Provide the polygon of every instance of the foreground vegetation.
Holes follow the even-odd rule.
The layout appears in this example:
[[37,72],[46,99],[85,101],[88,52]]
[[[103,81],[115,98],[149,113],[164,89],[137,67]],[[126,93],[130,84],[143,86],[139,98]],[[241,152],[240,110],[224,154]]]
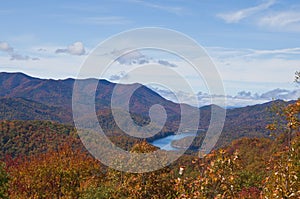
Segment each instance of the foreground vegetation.
[[[81,145],[73,127],[61,125],[49,122],[30,122],[32,123],[7,121],[1,123],[1,154],[2,160],[0,164],[0,198],[296,198],[300,198],[300,140],[299,123],[300,99],[293,104],[289,105],[278,113],[285,118],[287,125],[284,129],[276,124],[271,124],[267,127],[273,131],[282,131],[280,135],[275,138],[244,138],[236,140],[226,147],[214,151],[207,155],[203,154],[184,155],[178,160],[167,167],[157,171],[143,174],[134,174],[116,171],[103,165],[97,160],[90,156]],[[156,148],[143,141],[132,141],[126,139],[123,146],[133,153],[141,153],[156,150]],[[121,138],[115,138],[116,142]]]

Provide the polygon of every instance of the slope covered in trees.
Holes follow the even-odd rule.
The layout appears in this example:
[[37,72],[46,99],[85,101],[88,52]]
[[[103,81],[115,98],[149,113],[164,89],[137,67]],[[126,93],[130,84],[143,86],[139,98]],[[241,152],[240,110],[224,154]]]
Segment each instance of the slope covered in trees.
[[[265,138],[244,138],[236,140],[226,147],[213,151],[209,154],[189,155],[185,155],[167,167],[154,172],[135,174],[120,172],[104,166],[80,147],[75,147],[77,142],[70,142],[70,137],[77,137],[71,126],[67,127],[62,125],[48,122],[38,122],[25,123],[4,121],[2,127],[8,135],[13,134],[15,138],[22,140],[27,131],[31,136],[30,130],[42,135],[46,132],[57,136],[47,136],[42,139],[37,139],[38,142],[47,142],[59,135],[66,136],[58,139],[65,140],[65,143],[53,142],[54,147],[46,146],[47,150],[31,152],[25,152],[26,156],[11,158],[7,157],[2,160],[0,171],[0,182],[1,186],[0,193],[3,197],[18,198],[151,198],[292,198],[296,199],[300,197],[300,137],[299,124],[300,100],[284,108],[280,113],[285,117],[287,126],[285,131],[275,139]],[[133,153],[141,153],[156,150],[156,148],[143,141],[135,141],[127,150]],[[268,128],[275,131],[279,126],[271,123]],[[15,134],[17,128],[20,133]],[[180,166],[184,169],[179,172]],[[21,131],[22,127],[27,130]]]
[[[258,198],[262,195],[273,199],[276,193],[282,199],[284,195],[293,198],[299,198],[299,153],[299,134],[293,140],[291,146],[293,150],[284,149],[284,145],[279,145],[283,138],[279,138],[276,142],[270,143],[270,140],[245,138],[235,142],[228,148],[217,150],[202,158],[195,156],[184,156],[170,166],[155,172],[140,174],[133,174],[117,171],[106,167],[81,150],[73,149],[66,145],[61,146],[56,150],[51,150],[45,153],[26,157],[6,160],[5,176],[9,176],[3,183],[7,182],[7,187],[3,193],[13,198],[98,198],[222,198]],[[153,150],[147,143],[140,142],[133,147],[132,152],[142,152]],[[185,166],[183,174],[179,174],[179,166]],[[289,186],[285,187],[288,179]],[[281,176],[288,174],[288,178]],[[262,150],[264,154],[260,158]],[[258,145],[258,149],[253,147]],[[260,147],[266,145],[266,148]]]

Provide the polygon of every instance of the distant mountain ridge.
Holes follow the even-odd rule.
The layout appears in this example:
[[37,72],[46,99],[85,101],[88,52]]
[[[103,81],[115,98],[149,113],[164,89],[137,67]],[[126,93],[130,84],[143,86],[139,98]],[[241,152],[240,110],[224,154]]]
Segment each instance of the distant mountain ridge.
[[[63,106],[68,108],[72,108],[72,96],[73,86],[76,79],[69,78],[64,80],[42,79],[31,77],[22,73],[0,73],[0,97],[21,98],[27,99],[49,105],[58,106]],[[153,91],[147,87],[139,84],[140,88],[135,92],[136,98],[131,99],[135,101],[134,106],[139,106],[139,112],[144,112],[145,106],[141,106],[150,103],[154,104],[157,103],[163,103],[169,106],[173,111],[178,112],[179,110],[173,108],[176,104],[168,100],[166,100],[157,93]],[[86,81],[86,83],[88,88],[89,82],[94,84],[94,81],[99,81],[97,90],[96,95],[96,101],[98,98],[101,102],[99,108],[107,108],[110,102],[112,92],[116,84],[102,79],[101,80],[93,79],[79,80],[82,81]],[[126,87],[129,87],[133,85],[121,85],[126,91]],[[140,99],[144,99],[142,103]]]
[[[0,73],[0,120],[49,120],[68,124],[72,123],[72,93],[75,80],[70,78],[63,80],[41,79],[31,77],[22,73]],[[220,139],[222,143],[228,143],[234,139],[242,137],[265,137],[269,135],[268,131],[264,128],[271,120],[271,113],[267,111],[267,108],[272,106],[273,102],[239,108],[228,109],[224,128]],[[140,86],[134,93],[130,101],[130,111],[137,120],[142,124],[149,122],[149,108],[155,104],[160,104],[165,108],[168,115],[168,119],[161,136],[168,132],[176,131],[180,122],[180,105],[171,101],[165,99],[157,93],[145,86],[138,84]],[[103,116],[102,122],[109,128],[117,128],[110,111],[110,101],[113,90],[117,84],[104,80],[87,79],[79,81],[86,81],[87,86],[95,81],[99,81],[96,93],[96,108],[98,115]],[[205,106],[200,108],[200,114],[199,129],[207,129],[210,123],[211,111],[211,106]],[[126,94],[126,90],[135,84],[129,85],[117,85],[121,87],[121,94]],[[187,105],[181,105],[192,111],[198,108]]]
[[[72,92],[75,79],[55,80],[34,78],[21,73],[0,73],[0,98],[5,98],[6,110],[10,110],[11,114],[11,117],[5,117],[5,113],[4,104],[0,109],[0,119],[12,119],[23,120],[26,118],[20,110],[30,113],[29,114],[28,120],[32,120],[32,118],[40,120],[53,120],[57,122],[68,123],[72,123]],[[149,118],[149,110],[152,105],[159,104],[163,106],[168,114],[167,127],[164,131],[175,131],[180,121],[180,105],[165,99],[158,94],[147,87],[140,84],[134,84],[122,85],[118,84],[121,92],[119,94],[121,99],[123,95],[126,96],[129,88],[138,86],[139,87],[134,93],[130,100],[130,112],[141,117],[146,119]],[[84,81],[85,88],[87,91],[92,84],[98,83],[95,100],[96,102],[96,110],[98,115],[102,115],[103,111],[108,119],[109,117],[106,112],[111,108],[111,97],[116,84],[105,80],[87,79],[77,81]],[[50,115],[42,114],[38,115],[36,110],[40,105],[38,104],[44,104],[49,109],[41,112],[48,112]],[[11,108],[13,107],[8,108],[8,104],[14,104],[17,98],[20,102],[20,104],[17,109]],[[188,105],[182,105],[192,110],[196,108]],[[20,107],[22,104],[31,104],[25,108]],[[31,107],[31,112],[27,107]],[[125,103],[121,100],[120,103]]]

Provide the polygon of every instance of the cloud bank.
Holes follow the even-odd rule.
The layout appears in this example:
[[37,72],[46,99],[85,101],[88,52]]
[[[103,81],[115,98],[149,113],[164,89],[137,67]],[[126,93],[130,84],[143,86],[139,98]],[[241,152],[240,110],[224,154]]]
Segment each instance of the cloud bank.
[[278,88],[261,94],[255,93],[253,94],[249,91],[242,91],[238,92],[238,94],[234,96],[230,95],[223,96],[211,94],[200,92],[196,94],[198,99],[199,104],[192,104],[190,99],[191,99],[193,94],[182,91],[176,91],[175,93],[171,91],[155,87],[149,87],[153,90],[157,92],[164,97],[175,102],[178,102],[177,97],[183,100],[183,102],[194,106],[199,107],[211,104],[211,99],[214,98],[215,100],[218,99],[226,98],[226,104],[227,108],[236,107],[240,107],[268,102],[269,101],[278,99],[285,100],[295,100],[299,98],[300,94],[300,89],[293,90],[281,89]]
[[14,48],[10,46],[7,42],[0,42],[0,51],[7,53],[10,57],[10,60],[39,60],[39,58],[35,57],[31,57],[27,55],[23,55],[16,52],[15,52]]

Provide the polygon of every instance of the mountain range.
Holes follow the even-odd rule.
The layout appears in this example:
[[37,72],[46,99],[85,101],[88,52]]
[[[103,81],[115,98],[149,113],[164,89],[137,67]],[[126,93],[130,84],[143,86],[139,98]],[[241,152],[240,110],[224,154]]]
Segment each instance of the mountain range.
[[[31,77],[22,73],[0,73],[0,120],[48,120],[66,124],[73,124],[72,113],[72,93],[75,80],[70,78],[64,80],[42,79]],[[150,122],[149,111],[150,107],[155,104],[159,104],[165,108],[168,117],[165,125],[159,134],[149,139],[150,141],[177,131],[180,121],[181,106],[192,112],[199,108],[184,104],[179,104],[165,99],[157,93],[145,86],[140,84],[119,85],[106,80],[84,79],[86,87],[88,89],[90,84],[98,82],[98,86],[96,92],[96,109],[100,124],[106,129],[106,131],[112,133],[120,130],[113,119],[110,107],[113,90],[118,85],[120,89],[119,96],[126,96],[128,90],[134,87],[138,87],[130,99],[129,108],[130,113],[135,122],[142,126]],[[292,102],[276,101],[272,102],[239,108],[229,109],[226,112],[226,118],[223,131],[219,140],[219,145],[223,145],[228,143],[235,139],[242,137],[264,137],[269,136],[269,132],[265,128],[268,123],[272,122],[272,113],[268,110],[276,103],[288,104]],[[199,129],[207,129],[209,125],[211,116],[211,110],[214,105],[200,107],[200,114]],[[192,115],[190,120],[193,121]]]

